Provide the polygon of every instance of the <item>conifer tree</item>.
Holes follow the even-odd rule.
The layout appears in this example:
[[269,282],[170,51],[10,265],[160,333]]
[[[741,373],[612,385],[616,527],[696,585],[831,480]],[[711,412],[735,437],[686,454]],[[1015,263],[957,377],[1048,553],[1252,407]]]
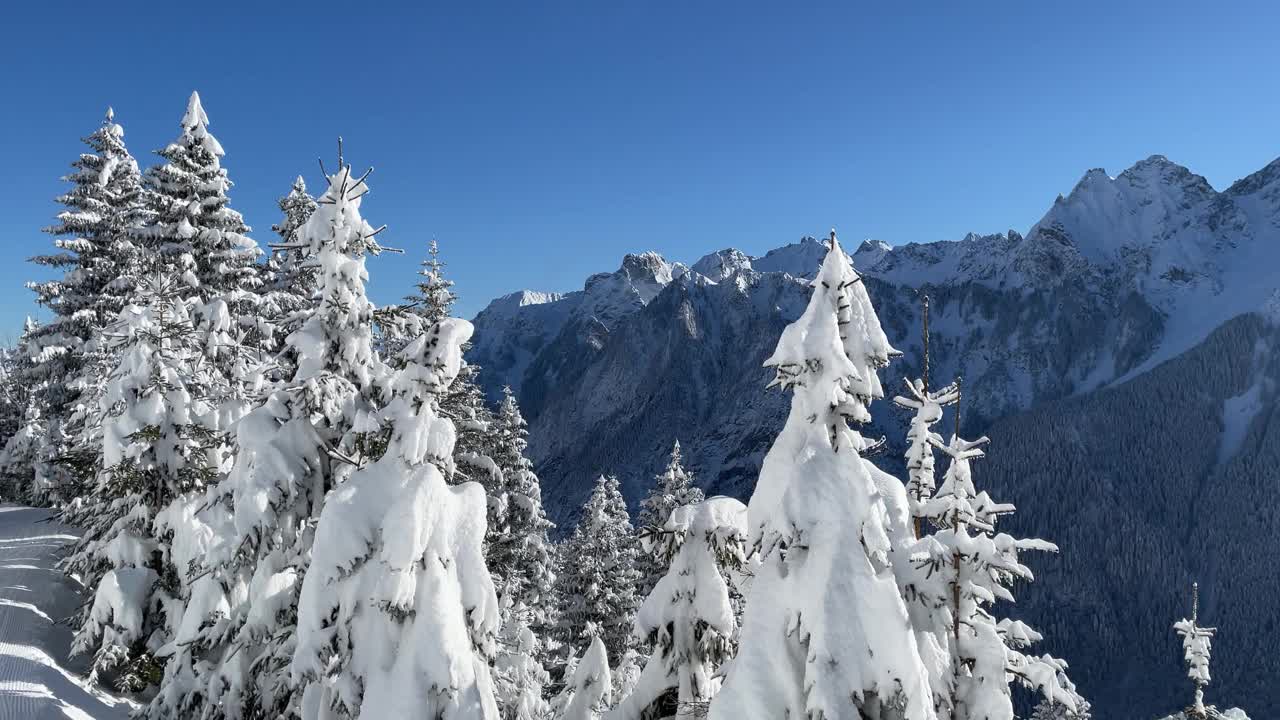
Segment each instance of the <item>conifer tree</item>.
[[221,297],[238,312],[259,280],[256,260],[260,249],[246,234],[249,230],[241,215],[230,207],[228,193],[233,185],[221,163],[225,151],[208,129],[209,121],[197,92],[193,92],[180,124],[181,133],[176,140],[156,152],[165,162],[148,169],[145,175],[153,217],[136,235],[147,248],[158,253],[182,272],[184,281],[196,290],[202,300]]
[[[555,620],[554,596],[554,562],[548,533],[553,525],[547,518],[542,503],[541,484],[526,455],[528,428],[510,388],[504,388],[503,400],[494,421],[493,430],[494,445],[493,456],[503,482],[504,512],[496,516],[491,515],[486,545],[486,562],[497,586],[510,600],[510,608],[522,607],[530,615],[529,626],[539,630],[546,628]],[[510,619],[503,617],[504,627]]]
[[906,466],[909,478],[906,486],[909,508],[913,521],[913,533],[916,539],[923,535],[921,506],[931,498],[935,488],[935,467],[934,444],[943,442],[943,438],[932,431],[931,427],[942,419],[943,408],[959,399],[955,384],[933,391],[929,390],[929,299],[926,295],[922,302],[922,378],[904,381],[909,396],[896,396],[893,401],[897,406],[914,412],[907,434]]
[[1193,704],[1185,710],[1188,717],[1202,719],[1209,717],[1209,710],[1204,703],[1204,689],[1210,682],[1209,668],[1212,638],[1217,629],[1204,627],[1198,625],[1198,582],[1193,587],[1193,611],[1190,619],[1183,618],[1174,624],[1175,631],[1181,637],[1188,678],[1192,681],[1194,688]]
[[297,711],[298,698],[288,672],[295,645],[298,595],[311,558],[315,527],[329,491],[341,484],[355,468],[380,454],[379,412],[388,371],[372,349],[373,306],[365,294],[365,255],[380,252],[375,230],[360,215],[361,198],[368,190],[364,177],[356,178],[339,156],[339,168],[330,178],[317,208],[297,234],[317,263],[319,305],[285,340],[286,348],[297,360],[290,376],[235,425],[235,464],[218,489],[218,501],[234,520],[232,536],[209,553],[209,569],[225,592],[230,610],[225,622],[210,621],[207,639],[213,661],[208,682],[209,718],[277,717]]
[[[263,270],[263,282],[259,289],[260,296],[256,334],[274,356],[277,347],[290,332],[297,328],[317,303],[318,278],[315,263],[308,244],[300,236],[300,231],[317,207],[316,201],[307,191],[304,179],[300,175],[295,180],[289,193],[276,202],[284,217],[271,228],[280,238],[279,243],[272,245],[272,254]],[[276,375],[286,378],[293,368],[283,366]],[[292,358],[285,352],[282,361],[291,366]]]
[[513,602],[510,595],[500,598],[500,613],[502,628],[499,634],[493,672],[498,710],[502,720],[544,720],[550,714],[550,708],[544,697],[544,689],[550,682],[550,677],[539,659],[543,655],[542,644],[531,626],[532,612],[522,604]]
[[[937,531],[918,542],[912,552],[918,571],[905,594],[925,608],[924,619],[914,616],[917,628],[931,631],[948,659],[946,673],[934,679],[934,699],[940,715],[955,720],[1010,720],[1014,717],[1010,684],[1014,681],[1075,712],[1078,698],[1065,678],[1066,663],[1046,655],[1038,657],[1023,652],[1029,645],[1042,639],[1038,633],[1020,621],[996,618],[989,607],[998,600],[1013,601],[1011,587],[1015,581],[1034,579],[1030,570],[1018,560],[1020,550],[1057,551],[1056,545],[1039,539],[1017,539],[995,530],[998,517],[1014,512],[1014,506],[993,501],[986,491],[977,492],[973,483],[971,461],[984,456],[981,446],[989,441],[984,437],[972,442],[954,435],[948,445],[930,439],[951,460],[941,486],[921,507],[922,514]],[[959,428],[958,399],[956,424]]]
[[390,427],[390,444],[380,458],[356,470],[326,504],[318,522],[311,565],[303,581],[292,675],[307,685],[301,708],[304,720],[339,717],[394,718],[419,716],[449,720],[497,720],[497,710],[489,667],[499,623],[497,596],[482,556],[487,496],[478,484],[447,485],[441,468],[451,462],[454,434],[451,422],[438,414],[437,399],[461,369],[461,347],[473,330],[469,322],[450,318],[437,322],[430,335],[418,337],[404,351],[404,368],[394,380],[393,399],[385,411]]
[[624,698],[611,715],[611,720],[641,720],[648,717],[661,697],[674,689],[676,720],[699,718],[718,687],[716,671],[734,655],[737,625],[731,595],[734,576],[742,570],[746,557],[747,508],[735,499],[718,497],[676,508],[650,540],[668,570],[642,604],[637,616],[636,631],[653,649],[633,692]]
[[172,278],[157,274],[147,279],[142,295],[147,305],[126,307],[112,333],[118,337],[120,361],[103,396],[103,468],[90,499],[98,508],[87,516],[92,521],[64,566],[94,591],[94,599],[82,618],[73,648],[78,652],[93,652],[92,676],[113,679],[121,689],[137,691],[160,681],[162,655],[173,637],[182,614],[187,567],[179,567],[177,559],[187,556],[183,528],[167,527],[157,516],[186,493],[199,493],[217,477],[219,452],[216,434],[211,428],[213,409],[207,399],[216,377],[198,370],[193,358],[201,352],[180,285]]
[[905,491],[900,481],[880,482],[859,454],[871,444],[850,425],[870,421],[869,402],[884,395],[876,372],[896,354],[887,341],[864,287],[832,233],[829,251],[812,284],[813,294],[801,318],[787,327],[767,365],[777,371],[773,384],[794,392],[787,422],[765,459],[748,511],[749,542],[761,560],[750,586],[737,655],[722,688],[709,707],[711,720],[774,720],[781,717],[826,719],[863,717],[929,720],[935,718],[929,682],[891,563],[894,548],[888,524],[888,506],[904,509],[900,522],[905,530]]
[[601,476],[583,510],[575,530],[562,549],[563,564],[558,578],[559,604],[561,615],[556,635],[569,651],[576,653],[590,645],[593,637],[602,640],[609,657],[621,660],[634,644],[632,630],[635,614],[640,602],[637,592],[640,577],[637,562],[639,548],[617,477]]
[[3,493],[4,499],[13,502],[30,502],[35,492],[36,469],[42,440],[46,430],[38,384],[33,386],[31,381],[34,364],[32,334],[39,325],[28,316],[24,322],[24,331],[14,348],[6,352],[4,393],[7,411],[15,416],[6,427],[5,443],[0,454],[0,476],[6,489]]
[[600,637],[593,637],[580,658],[572,659],[565,670],[568,680],[564,689],[553,699],[551,717],[555,720],[600,720],[613,702],[613,683],[609,657],[604,643]]
[[[647,495],[641,502],[638,517],[638,527],[641,535],[663,528],[674,510],[680,507],[701,502],[705,498],[702,490],[693,484],[693,479],[683,466],[679,440],[674,443],[666,469],[655,477],[654,484]],[[642,578],[639,591],[642,597],[649,595],[667,570],[665,559],[654,553],[642,553],[640,559]]]
[[[83,379],[85,360],[93,351],[85,348],[114,321],[131,297],[144,268],[144,255],[129,236],[148,219],[138,165],[125,146],[123,130],[109,108],[101,127],[84,139],[90,150],[72,163],[72,172],[63,178],[72,187],[56,199],[65,208],[46,232],[55,236],[56,253],[31,258],[34,263],[63,272],[59,278],[29,284],[38,303],[52,312],[50,321],[27,330],[25,343],[33,362],[22,379],[34,389],[32,420],[41,426],[35,456],[15,455],[35,463],[9,472],[39,478],[31,500],[38,503],[69,501],[81,492],[80,485],[90,482],[96,469],[94,448],[76,445],[83,428],[84,406],[97,405],[94,397],[81,398],[83,388],[102,387],[112,362],[93,366],[101,371],[93,377]],[[35,436],[33,427],[25,434]]]

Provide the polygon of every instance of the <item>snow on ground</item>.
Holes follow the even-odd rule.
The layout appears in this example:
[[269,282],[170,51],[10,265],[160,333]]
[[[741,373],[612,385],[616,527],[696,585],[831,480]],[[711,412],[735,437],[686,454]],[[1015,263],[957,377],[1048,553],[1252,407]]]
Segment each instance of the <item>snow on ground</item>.
[[77,586],[54,567],[65,548],[77,539],[72,529],[46,520],[54,515],[51,511],[11,505],[0,505],[0,720],[111,720],[127,718],[131,705],[129,701],[114,697],[94,688],[76,671],[79,666],[66,661],[72,634],[70,628],[58,622],[74,613],[82,599]]

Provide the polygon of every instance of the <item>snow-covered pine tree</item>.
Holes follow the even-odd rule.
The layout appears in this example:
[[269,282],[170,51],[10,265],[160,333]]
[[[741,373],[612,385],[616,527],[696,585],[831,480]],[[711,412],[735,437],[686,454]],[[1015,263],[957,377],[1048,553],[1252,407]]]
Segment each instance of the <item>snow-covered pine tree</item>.
[[[271,246],[273,252],[263,270],[264,279],[259,289],[260,294],[258,320],[260,326],[255,332],[272,354],[276,354],[276,345],[301,324],[317,304],[318,277],[317,270],[309,245],[300,236],[300,231],[317,207],[316,201],[307,191],[304,179],[300,175],[295,180],[289,193],[278,200],[277,204],[284,217],[271,228],[281,239]],[[284,366],[275,372],[276,377],[290,377],[293,360],[289,353],[283,353],[279,359]]]
[[777,371],[773,384],[793,391],[791,410],[783,430],[766,456],[748,511],[750,542],[761,559],[748,594],[738,653],[722,689],[709,706],[711,720],[879,718],[930,720],[935,717],[928,678],[890,562],[892,543],[887,527],[887,503],[904,510],[901,524],[906,528],[906,494],[900,482],[879,483],[859,453],[869,444],[850,424],[870,421],[869,401],[884,396],[876,373],[896,352],[890,347],[860,280],[832,232],[829,251],[812,285],[814,294],[801,318],[787,327],[767,365]]
[[197,92],[193,92],[180,124],[182,132],[176,140],[156,152],[166,162],[148,169],[144,176],[153,215],[147,225],[135,233],[140,242],[183,271],[185,280],[204,300],[221,296],[234,308],[247,299],[259,280],[256,262],[260,249],[246,234],[249,230],[241,215],[230,207],[228,192],[233,185],[221,163],[225,151],[208,128],[208,119]]
[[339,156],[339,168],[330,178],[317,208],[297,234],[315,260],[318,276],[318,308],[284,340],[286,348],[297,360],[291,376],[235,425],[235,465],[218,489],[218,500],[234,519],[233,535],[208,553],[209,569],[225,592],[231,612],[224,622],[211,621],[205,639],[213,665],[209,676],[205,717],[233,719],[286,716],[296,711],[299,698],[288,671],[295,647],[298,595],[311,558],[315,527],[328,494],[371,456],[379,455],[379,409],[390,372],[373,351],[372,332],[373,307],[366,295],[365,255],[380,252],[375,230],[360,215],[361,198],[368,190],[364,177],[356,178]]
[[[523,607],[530,615],[528,623],[540,632],[554,622],[556,613],[554,602],[554,561],[548,532],[554,526],[547,518],[542,502],[541,484],[526,455],[528,428],[510,388],[504,388],[503,400],[493,422],[493,457],[502,478],[505,510],[489,528],[486,543],[486,562],[497,586],[511,601],[510,608]],[[504,615],[503,622],[505,627],[511,620]]]
[[1077,698],[1075,711],[1062,703],[1042,698],[1035,708],[1030,720],[1092,720],[1091,707],[1088,701]]
[[453,281],[445,277],[443,271],[445,264],[439,259],[439,247],[437,241],[433,239],[428,246],[428,256],[421,264],[418,274],[421,279],[415,282],[416,292],[406,297],[409,307],[414,308],[428,326],[433,325],[448,316],[457,298],[456,294],[452,291]]
[[562,567],[557,580],[560,614],[556,636],[569,652],[576,653],[590,645],[593,638],[601,639],[609,657],[621,660],[635,643],[632,630],[640,599],[637,592],[640,577],[637,560],[640,549],[616,476],[600,476],[574,531],[561,548]]
[[[912,613],[918,630],[930,631],[947,659],[945,671],[934,677],[934,700],[940,716],[958,720],[1012,720],[1014,716],[1010,685],[1013,681],[1074,712],[1079,698],[1065,677],[1066,663],[1046,655],[1038,657],[1023,652],[1029,645],[1042,639],[1038,633],[1020,621],[996,618],[989,608],[997,600],[1013,601],[1011,587],[1016,580],[1032,581],[1032,572],[1018,560],[1019,550],[1057,551],[1056,545],[1039,539],[1017,539],[995,530],[998,517],[1015,511],[1012,505],[994,502],[986,491],[976,492],[972,477],[971,461],[984,456],[985,437],[970,442],[954,434],[949,444],[930,439],[951,461],[938,491],[920,506],[922,515],[936,531],[920,540],[911,551],[917,570],[905,589],[907,597],[922,606],[924,614]],[[957,398],[955,427],[959,428],[959,402]]]
[[934,392],[929,389],[929,299],[927,295],[922,299],[922,377],[915,380],[904,380],[909,396],[896,396],[893,401],[897,406],[914,412],[907,434],[908,445],[905,456],[908,479],[906,487],[915,538],[923,536],[921,505],[931,497],[935,489],[935,469],[934,442],[940,443],[944,440],[930,428],[942,419],[943,408],[959,399],[954,383]]
[[[683,466],[679,441],[675,440],[667,466],[663,472],[655,476],[654,483],[647,496],[641,501],[637,525],[642,536],[663,528],[674,510],[682,506],[695,504],[705,499],[701,489],[693,485],[693,479]],[[639,591],[642,597],[648,596],[666,572],[668,558],[663,558],[656,554],[646,552],[641,554],[640,563],[642,577]]]
[[32,500],[38,503],[67,501],[80,494],[80,486],[91,482],[96,470],[97,449],[76,445],[83,423],[83,411],[77,423],[71,419],[86,405],[94,404],[95,397],[80,398],[84,388],[103,387],[111,362],[95,378],[82,379],[87,345],[117,318],[131,297],[143,267],[143,255],[129,236],[148,219],[139,168],[125,145],[123,131],[109,108],[101,126],[82,141],[91,149],[72,163],[72,172],[63,178],[72,187],[56,199],[65,209],[59,213],[56,224],[44,230],[57,238],[54,242],[57,252],[32,258],[35,263],[63,273],[57,279],[27,284],[36,294],[36,302],[51,311],[52,319],[27,331],[27,343],[35,363],[26,371],[24,380],[33,388],[36,411],[33,419],[42,429],[34,467],[12,468],[10,473],[40,476]]
[[183,294],[186,288],[172,277],[159,274],[144,279],[141,296],[147,305],[127,307],[110,333],[118,338],[120,359],[102,399],[104,421],[102,470],[90,497],[98,511],[86,515],[91,521],[64,567],[93,589],[94,599],[81,620],[73,648],[78,652],[93,652],[92,677],[112,678],[120,688],[136,691],[159,682],[162,667],[159,658],[172,639],[181,618],[188,570],[178,563],[192,558],[182,529],[167,526],[156,517],[186,493],[199,493],[215,479],[218,468],[218,441],[212,427],[214,408],[207,400],[217,376],[201,371],[194,359],[201,351]]
[[3,498],[10,502],[29,502],[35,492],[36,466],[42,441],[46,430],[38,387],[31,384],[31,372],[36,364],[30,339],[38,324],[30,316],[24,320],[24,330],[15,347],[6,351],[4,392],[7,412],[17,415],[6,427],[5,443],[0,454],[0,476],[3,480]]
[[551,702],[551,719],[556,720],[599,720],[613,703],[613,685],[608,654],[604,643],[600,637],[593,637],[580,659],[572,658],[566,668],[566,675],[569,679],[564,689]]
[[1209,717],[1209,710],[1203,702],[1204,689],[1210,682],[1209,662],[1210,664],[1212,638],[1217,629],[1203,627],[1198,624],[1198,583],[1193,583],[1193,611],[1190,619],[1183,618],[1174,624],[1175,631],[1181,637],[1188,677],[1192,681],[1194,688],[1193,704],[1184,712],[1190,718],[1203,719]]
[[493,672],[497,705],[502,720],[544,720],[550,714],[550,708],[544,697],[544,689],[550,682],[550,677],[539,659],[543,654],[540,642],[531,626],[532,612],[522,604],[513,601],[509,594],[499,598],[502,628],[499,634]]
[[298,642],[293,661],[293,677],[307,684],[302,705],[303,719],[340,717],[403,718],[418,716],[450,720],[494,720],[498,718],[489,666],[499,621],[497,597],[483,557],[487,496],[478,484],[447,485],[443,471],[451,462],[455,433],[451,422],[438,414],[437,400],[462,367],[461,348],[473,331],[469,322],[450,318],[437,322],[430,335],[418,337],[404,351],[404,367],[394,383],[394,396],[385,413],[391,429],[390,445],[379,459],[356,470],[325,504],[317,527],[312,562],[303,582],[298,617]]
[[676,508],[650,542],[656,545],[654,554],[668,565],[667,571],[644,601],[637,615],[636,630],[654,649],[633,692],[618,703],[609,720],[643,720],[666,694],[674,690],[676,720],[688,720],[701,716],[719,684],[715,676],[719,666],[732,657],[737,624],[731,599],[732,578],[742,569],[746,554],[747,507],[733,498],[717,497]]

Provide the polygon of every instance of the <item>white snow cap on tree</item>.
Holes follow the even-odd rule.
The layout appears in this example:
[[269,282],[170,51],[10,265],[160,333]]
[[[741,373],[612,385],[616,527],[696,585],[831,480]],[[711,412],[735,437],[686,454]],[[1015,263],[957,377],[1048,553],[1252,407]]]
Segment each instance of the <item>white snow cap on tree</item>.
[[612,704],[613,687],[608,655],[603,641],[597,636],[585,651],[581,659],[571,666],[571,678],[564,690],[552,702],[552,717],[556,720],[599,720]]
[[1174,629],[1182,639],[1184,654],[1184,660],[1187,665],[1187,674],[1195,686],[1194,706],[1190,709],[1203,717],[1206,711],[1203,701],[1203,691],[1210,681],[1209,662],[1210,664],[1212,638],[1217,629],[1198,626],[1198,584],[1193,584],[1193,613],[1190,619],[1183,618],[1174,624]]
[[498,601],[481,553],[487,517],[484,489],[474,483],[448,486],[440,467],[452,454],[455,434],[452,422],[437,414],[436,399],[454,379],[461,365],[461,346],[472,334],[470,322],[447,318],[405,348],[406,365],[394,382],[395,395],[385,413],[391,428],[391,442],[382,458],[361,468],[331,494],[319,519],[311,564],[302,586],[293,669],[295,680],[308,684],[302,703],[303,718],[357,717],[372,718],[430,717],[445,720],[497,720],[497,711],[489,667],[498,625]]
[[890,707],[903,720],[931,720],[935,717],[928,677],[889,560],[888,512],[878,486],[859,453],[867,441],[848,424],[871,419],[865,403],[881,394],[876,370],[896,353],[886,341],[861,282],[832,233],[830,250],[813,284],[813,294],[803,316],[787,328],[767,364],[778,372],[774,383],[794,392],[787,422],[764,461],[748,514],[751,540],[762,559],[748,595],[739,651],[723,687],[711,705],[711,720],[774,720],[784,717],[833,720],[871,715]]
[[740,569],[745,559],[747,528],[747,507],[729,497],[716,497],[675,509],[662,527],[656,555],[666,560],[669,568],[640,607],[636,622],[636,634],[643,639],[652,639],[654,650],[634,689],[609,716],[610,720],[641,720],[647,708],[669,689],[677,689],[677,719],[694,719],[719,687],[716,669],[732,656],[736,622],[730,596],[730,573]]

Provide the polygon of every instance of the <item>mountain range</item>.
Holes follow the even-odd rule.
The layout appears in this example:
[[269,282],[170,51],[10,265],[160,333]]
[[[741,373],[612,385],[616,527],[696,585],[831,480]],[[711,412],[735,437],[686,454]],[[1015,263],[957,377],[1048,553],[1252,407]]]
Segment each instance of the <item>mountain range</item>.
[[[930,297],[930,373],[937,383],[963,378],[962,432],[992,438],[988,456],[975,471],[976,482],[1019,507],[1009,527],[1061,544],[1061,556],[1033,560],[1039,581],[1020,590],[1016,614],[1045,631],[1044,650],[1066,659],[1099,720],[1157,717],[1185,705],[1189,694],[1171,624],[1185,613],[1192,579],[1201,581],[1203,620],[1220,625],[1209,700],[1263,717],[1280,714],[1280,533],[1280,436],[1275,399],[1280,373],[1280,251],[1280,160],[1218,192],[1200,175],[1155,155],[1114,176],[1092,169],[1026,233],[970,234],[962,240],[895,246],[869,239],[851,253],[891,341],[903,354],[882,377],[890,394],[922,370],[922,295]],[[786,416],[788,399],[765,388],[771,374],[762,367],[784,326],[801,313],[826,244],[805,238],[755,258],[730,247],[684,265],[651,253],[627,255],[617,271],[589,276],[582,290],[563,294],[523,291],[494,300],[475,318],[476,334],[468,357],[491,398],[510,385],[531,425],[530,448],[554,520],[569,529],[597,474],[616,473],[634,508],[677,438],[698,481],[708,492],[749,498],[761,461]],[[886,470],[900,471],[906,417],[879,401],[866,434],[884,434],[890,449],[876,459]]]

